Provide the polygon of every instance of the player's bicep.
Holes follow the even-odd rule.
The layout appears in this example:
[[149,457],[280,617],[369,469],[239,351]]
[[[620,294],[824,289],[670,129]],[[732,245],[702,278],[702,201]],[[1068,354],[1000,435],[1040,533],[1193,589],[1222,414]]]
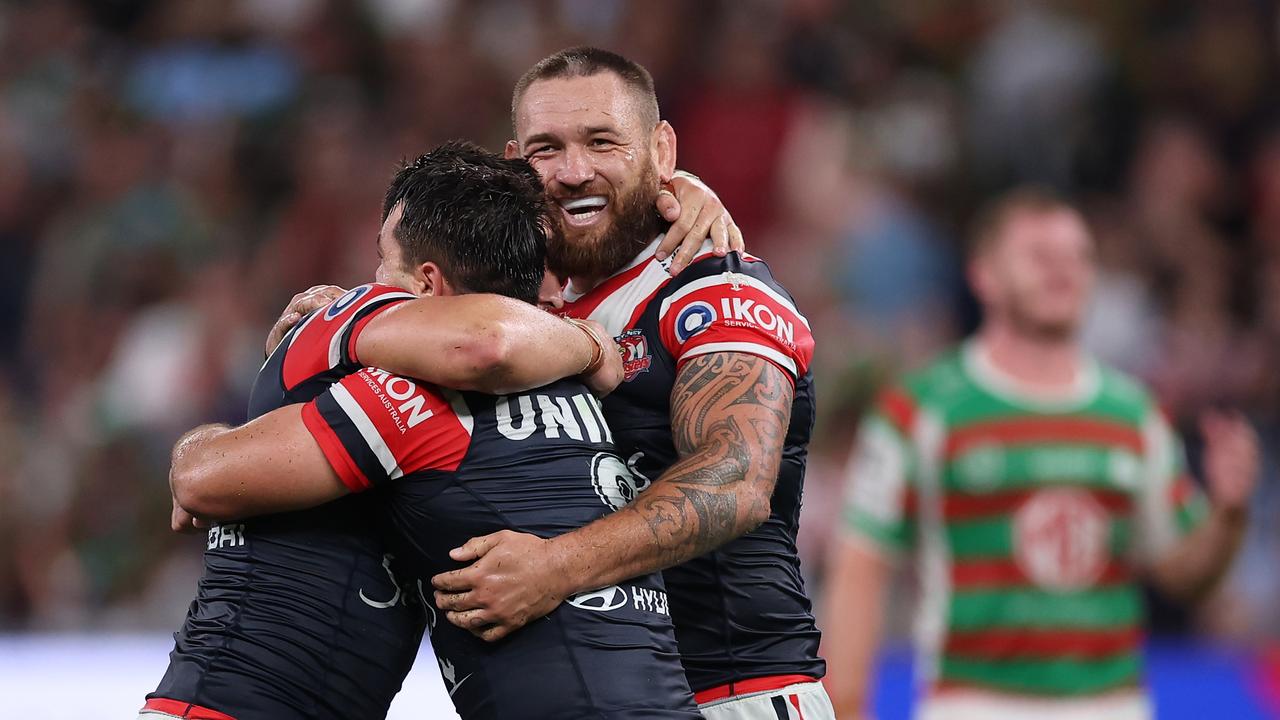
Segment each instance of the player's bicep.
[[203,517],[222,520],[314,507],[348,492],[302,421],[302,405],[291,405],[273,411],[237,428],[229,429],[207,438],[175,460],[171,479],[178,502],[190,512]]
[[695,356],[683,363],[672,391],[671,402],[673,435],[678,454],[683,458],[705,453],[721,462],[708,467],[704,479],[709,484],[721,484],[744,478],[761,480],[771,489],[776,480],[790,417],[794,391],[791,377],[774,363],[757,355],[731,352],[717,352]]

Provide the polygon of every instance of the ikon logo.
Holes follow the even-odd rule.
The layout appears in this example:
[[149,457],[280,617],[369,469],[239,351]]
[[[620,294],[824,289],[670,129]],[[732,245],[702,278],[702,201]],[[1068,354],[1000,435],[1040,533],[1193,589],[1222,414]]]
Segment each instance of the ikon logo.
[[595,591],[578,594],[567,599],[568,604],[583,609],[604,612],[615,610],[627,604],[628,598],[626,591],[620,587],[615,585]]

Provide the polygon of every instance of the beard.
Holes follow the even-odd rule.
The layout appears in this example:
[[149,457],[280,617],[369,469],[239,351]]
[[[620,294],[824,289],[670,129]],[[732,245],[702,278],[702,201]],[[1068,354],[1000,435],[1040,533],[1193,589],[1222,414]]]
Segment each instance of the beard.
[[561,278],[582,277],[599,279],[607,277],[624,267],[660,233],[663,222],[655,207],[660,184],[653,168],[647,164],[634,188],[625,194],[611,199],[610,208],[613,218],[606,227],[587,231],[575,239],[568,238],[568,233],[575,232],[576,228],[566,227],[562,217],[558,216],[558,225],[548,237],[547,246],[548,267]]
[[1043,342],[1064,343],[1075,340],[1080,332],[1080,319],[1075,317],[1051,319],[1036,316],[1025,308],[1022,303],[1014,301],[1008,309],[1007,314],[1011,326],[1020,334]]

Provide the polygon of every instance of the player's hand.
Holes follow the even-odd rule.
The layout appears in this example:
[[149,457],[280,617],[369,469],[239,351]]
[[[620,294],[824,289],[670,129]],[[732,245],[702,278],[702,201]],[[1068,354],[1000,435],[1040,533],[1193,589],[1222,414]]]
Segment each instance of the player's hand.
[[472,539],[449,555],[455,561],[472,563],[467,567],[437,575],[432,578],[435,603],[451,623],[487,641],[496,641],[554,610],[569,593],[563,573],[557,572],[549,541],[530,534],[506,530]]
[[1204,470],[1209,496],[1215,508],[1231,517],[1243,520],[1247,515],[1248,507],[1258,479],[1260,463],[1259,442],[1256,432],[1243,416],[1234,412],[1209,411],[1200,417],[1200,426],[1204,439]]
[[714,254],[724,256],[730,251],[743,251],[745,247],[741,232],[716,194],[696,176],[678,171],[659,194],[656,205],[661,216],[673,224],[656,251],[657,259],[662,260],[675,252],[668,269],[672,277],[687,267],[708,236],[712,238]]
[[266,341],[265,354],[269,357],[288,331],[307,314],[326,305],[345,294],[346,290],[340,287],[331,285],[318,285],[295,295],[271,329]]
[[171,516],[171,530],[178,533],[191,534],[202,532],[208,527],[208,524],[188,512],[179,505],[176,498],[173,498]]
[[615,340],[600,323],[586,319],[578,321],[598,339],[603,349],[603,363],[595,371],[582,377],[583,381],[597,398],[603,398],[614,390],[623,380],[625,375],[622,352]]

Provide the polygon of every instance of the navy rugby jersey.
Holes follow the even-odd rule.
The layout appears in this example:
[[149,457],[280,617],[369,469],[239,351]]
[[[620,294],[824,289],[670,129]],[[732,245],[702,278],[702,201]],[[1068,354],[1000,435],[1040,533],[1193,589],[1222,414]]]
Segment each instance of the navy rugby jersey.
[[341,380],[303,408],[303,420],[339,477],[354,493],[372,489],[382,492],[387,522],[404,541],[406,573],[415,580],[428,617],[429,632],[446,688],[463,720],[595,718],[698,718],[699,714],[681,666],[661,575],[656,573],[568,599],[553,612],[497,643],[485,642],[443,620],[432,601],[430,576],[459,567],[447,554],[473,537],[507,529],[549,537],[576,529],[627,503],[635,494],[635,479],[614,450],[600,404],[579,380],[565,380],[528,392],[503,396],[445,390],[369,367]]
[[[169,667],[155,692],[149,695],[147,707],[185,717],[190,704],[198,707],[191,717],[224,716],[237,720],[382,718],[416,656],[424,624],[416,592],[406,593],[392,574],[392,559],[380,539],[375,520],[376,497],[367,495],[343,498],[311,510],[260,517],[214,526],[208,531],[204,573],[182,629],[176,635]],[[375,314],[415,296],[383,285],[365,285],[353,289],[294,328],[262,367],[250,398],[251,418],[285,405],[312,400],[332,384],[361,369],[353,354],[357,334]]]
[[708,554],[664,572],[682,661],[695,693],[756,677],[795,675],[822,678],[826,664],[818,657],[819,636],[801,576],[796,541],[808,444],[814,420],[813,380],[808,368],[814,346],[807,320],[798,312],[789,294],[775,281],[766,264],[750,256],[714,257],[706,245],[690,266],[673,279],[654,257],[657,239],[628,266],[583,296],[566,291],[564,315],[598,321],[615,336],[624,354],[625,382],[602,403],[620,451],[645,488],[678,460],[671,425],[670,396],[682,363],[700,355],[722,351],[760,356],[779,366],[794,382],[794,401],[769,519],[758,528]]

